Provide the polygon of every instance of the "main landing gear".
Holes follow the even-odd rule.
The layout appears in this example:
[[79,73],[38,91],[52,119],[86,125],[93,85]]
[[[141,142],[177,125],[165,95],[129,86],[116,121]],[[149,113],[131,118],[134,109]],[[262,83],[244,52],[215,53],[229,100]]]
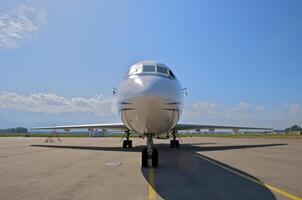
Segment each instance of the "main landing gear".
[[173,140],[170,140],[170,147],[173,148],[179,148],[179,140],[176,139],[176,134],[177,132],[176,131],[172,131]]
[[132,140],[129,139],[130,135],[130,131],[128,130],[124,132],[126,133],[125,134],[126,140],[123,140],[123,148],[132,148]]
[[158,166],[158,150],[155,148],[153,148],[153,143],[152,134],[147,134],[147,148],[144,148],[142,152],[142,167],[147,167],[151,166],[155,168],[159,167]]

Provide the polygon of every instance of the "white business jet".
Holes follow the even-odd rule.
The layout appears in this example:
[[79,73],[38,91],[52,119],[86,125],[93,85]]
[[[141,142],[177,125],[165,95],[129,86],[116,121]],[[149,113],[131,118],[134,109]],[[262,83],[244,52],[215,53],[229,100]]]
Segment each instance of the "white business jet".
[[211,130],[218,129],[231,129],[235,131],[242,129],[271,130],[266,128],[241,127],[235,126],[222,126],[210,125],[188,124],[178,124],[179,119],[182,112],[184,90],[178,80],[169,67],[161,63],[153,61],[142,61],[131,66],[129,71],[121,82],[117,90],[113,93],[117,95],[118,109],[123,123],[101,124],[72,125],[68,126],[57,126],[32,128],[36,130],[41,129],[63,129],[67,131],[71,129],[87,129],[91,131],[98,129],[109,130],[120,130],[124,131],[126,136],[123,142],[123,148],[132,148],[132,140],[129,139],[131,133],[135,132],[147,138],[147,148],[143,149],[142,154],[142,167],[150,167],[148,166],[158,167],[158,150],[153,147],[153,138],[163,134],[172,134],[169,146],[179,148],[179,140],[176,139],[178,130],[194,130],[207,129]]

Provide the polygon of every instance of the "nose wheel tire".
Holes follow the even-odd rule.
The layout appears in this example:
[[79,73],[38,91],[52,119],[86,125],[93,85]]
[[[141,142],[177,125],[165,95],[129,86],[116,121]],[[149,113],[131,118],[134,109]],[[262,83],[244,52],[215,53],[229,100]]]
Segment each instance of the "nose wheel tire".
[[123,148],[132,148],[132,140],[123,140]]
[[152,167],[157,168],[158,166],[158,150],[157,149],[153,149],[152,158]]
[[148,157],[148,152],[146,148],[144,150],[143,148],[142,155],[142,167],[147,168],[149,167],[148,162],[149,159],[151,159],[152,167],[157,168],[158,166],[158,150],[154,148],[153,147],[152,154],[151,158]]
[[179,140],[170,140],[170,147],[173,148],[179,148]]
[[148,166],[148,154],[147,149],[143,149],[142,154],[142,167],[147,168]]

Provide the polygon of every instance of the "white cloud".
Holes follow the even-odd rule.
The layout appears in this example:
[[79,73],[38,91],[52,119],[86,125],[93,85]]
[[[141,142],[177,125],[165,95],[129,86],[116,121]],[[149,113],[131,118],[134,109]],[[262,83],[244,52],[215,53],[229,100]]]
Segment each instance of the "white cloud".
[[14,48],[19,46],[25,41],[29,40],[36,32],[38,32],[41,26],[46,23],[47,14],[45,10],[32,5],[24,4],[17,4],[10,9],[5,11],[1,10],[0,19],[0,48]]
[[21,95],[14,93],[2,92],[0,95],[0,109],[31,112],[36,112],[50,114],[57,114],[61,113],[74,112],[91,113],[100,116],[108,116],[116,114],[115,103],[112,98],[106,98],[101,95],[96,95],[90,98],[76,97],[68,98],[64,97],[51,93],[37,93],[26,96],[27,95]]
[[184,117],[188,119],[193,118],[201,117],[216,118],[245,118],[252,113],[259,110],[259,106],[255,107],[256,108],[253,107],[249,104],[245,102],[240,102],[238,105],[234,106],[227,106],[223,105],[213,102],[202,101],[198,101],[190,105],[186,105],[184,111]]
[[263,106],[258,106],[260,105],[256,106],[256,110],[259,111],[264,111],[265,107]]
[[302,112],[302,106],[298,104],[286,104],[285,106],[287,110],[288,110],[291,115],[297,116],[301,114]]
[[281,105],[277,108],[269,107],[265,107],[262,105],[252,105],[246,102],[241,102],[236,105],[227,105],[219,104],[214,102],[202,101],[198,101],[191,104],[185,105],[184,111],[183,115],[182,120],[186,122],[202,123],[215,124],[220,124],[257,126],[261,126],[279,128],[284,128],[294,124],[302,124],[302,106],[299,104],[289,104]]
[[[197,101],[193,103],[185,105],[182,120],[183,121],[191,123],[216,124],[229,125],[256,126],[279,128],[284,128],[294,124],[302,124],[302,106],[299,104],[283,104],[276,108],[269,107],[265,107],[261,105],[253,105],[246,102],[240,102],[236,105],[225,105],[213,102],[203,101]],[[95,95],[89,98],[79,97],[74,97],[68,98],[52,93],[36,93],[28,95],[22,95],[14,93],[4,92],[0,92],[0,111],[18,111],[34,113],[43,113],[50,117],[56,117],[56,114],[69,113],[78,113],[81,115],[89,116],[93,117],[98,116],[103,119],[117,119],[118,117],[116,107],[116,103],[112,97],[105,97],[101,95]]]

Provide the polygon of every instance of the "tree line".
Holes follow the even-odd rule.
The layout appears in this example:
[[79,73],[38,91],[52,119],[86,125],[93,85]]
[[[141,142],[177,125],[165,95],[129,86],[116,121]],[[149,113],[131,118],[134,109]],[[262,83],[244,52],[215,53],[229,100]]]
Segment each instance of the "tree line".
[[4,129],[0,129],[0,133],[28,133],[28,129],[23,127],[18,127],[14,128],[10,128]]
[[299,126],[295,124],[296,125],[294,125],[290,127],[285,129],[285,132],[289,133],[288,132],[302,131],[302,128]]

